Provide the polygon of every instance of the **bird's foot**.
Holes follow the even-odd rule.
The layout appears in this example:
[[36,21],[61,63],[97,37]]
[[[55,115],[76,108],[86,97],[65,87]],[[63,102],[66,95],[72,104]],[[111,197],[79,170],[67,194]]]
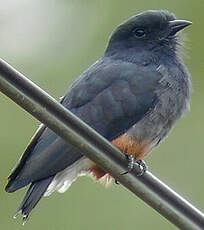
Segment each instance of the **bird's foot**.
[[135,164],[137,164],[138,165],[140,169],[137,175],[137,176],[141,176],[147,171],[147,167],[146,163],[142,160],[136,160],[135,156],[133,155],[126,155],[129,162],[128,163],[128,167],[127,171],[121,174],[122,175],[124,175],[130,172],[134,169]]
[[148,168],[146,164],[143,160],[139,160],[135,162],[139,165],[141,172],[140,170],[140,174],[139,172],[137,176],[141,176],[146,172]]
[[135,157],[136,156],[130,155],[126,155],[128,162],[128,167],[127,171],[126,171],[120,175],[124,175],[132,171],[136,162]]

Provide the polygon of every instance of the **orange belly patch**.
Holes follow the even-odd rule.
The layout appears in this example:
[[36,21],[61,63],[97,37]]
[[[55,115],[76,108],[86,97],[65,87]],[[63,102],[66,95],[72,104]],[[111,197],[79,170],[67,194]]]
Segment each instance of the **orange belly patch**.
[[[152,146],[146,141],[142,141],[138,139],[134,139],[130,137],[125,133],[112,141],[113,146],[114,145],[126,154],[130,155],[134,155],[136,158],[136,160],[140,160],[144,158],[152,149]],[[107,184],[111,181],[112,177],[97,165],[95,165],[90,168],[89,169],[89,170],[96,179],[103,179],[106,185]]]
[[112,179],[111,175],[106,172],[97,165],[92,166],[89,170],[88,170],[94,178],[98,180],[103,184],[106,186],[108,186],[111,182],[113,178]]
[[140,160],[142,159],[151,151],[152,147],[150,146],[148,141],[142,141],[137,138],[134,139],[129,136],[125,133],[112,141],[112,144],[116,146],[118,148],[123,152],[126,154],[130,155],[134,155],[136,158],[136,160]]
[[99,167],[98,165],[95,165],[93,166],[88,170],[91,171],[96,179],[99,179],[103,177],[104,175],[105,177],[106,172]]

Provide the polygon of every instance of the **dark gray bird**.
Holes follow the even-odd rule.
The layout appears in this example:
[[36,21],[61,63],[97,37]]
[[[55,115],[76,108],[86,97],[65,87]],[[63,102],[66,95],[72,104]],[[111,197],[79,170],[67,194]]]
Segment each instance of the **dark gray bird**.
[[[174,124],[184,113],[189,106],[191,86],[190,75],[182,60],[180,53],[181,41],[177,33],[192,23],[185,20],[178,20],[175,15],[164,10],[149,10],[132,17],[116,28],[111,37],[104,55],[84,72],[69,88],[61,103],[68,109],[84,121],[128,155],[135,161],[139,161],[145,156],[165,138]],[[42,126],[32,140],[16,167],[11,174],[6,188],[6,192],[13,192],[31,183],[29,188],[17,212],[22,214],[25,221],[43,195],[46,196],[55,191],[63,192],[67,190],[72,183],[78,176],[91,173],[98,179],[105,178],[109,181],[111,177],[93,162],[85,157],[73,146],[67,143],[48,128]]]

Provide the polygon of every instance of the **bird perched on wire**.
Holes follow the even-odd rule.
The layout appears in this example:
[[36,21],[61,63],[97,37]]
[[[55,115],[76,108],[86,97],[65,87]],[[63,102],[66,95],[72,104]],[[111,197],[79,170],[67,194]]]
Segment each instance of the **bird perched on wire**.
[[[139,162],[166,137],[174,124],[184,113],[189,106],[191,86],[190,75],[180,55],[181,39],[177,33],[192,23],[186,20],[178,20],[175,15],[164,10],[148,10],[130,18],[113,31],[104,55],[84,72],[79,77],[69,88],[61,103],[68,109],[85,122],[129,156],[129,171],[133,167],[135,162]],[[91,173],[96,179],[111,178],[107,173],[77,150],[77,148],[66,142],[47,127],[42,126],[38,131],[25,151],[18,164],[11,174],[6,188],[6,192],[13,192],[31,183],[29,188],[16,214],[22,213],[25,221],[42,196],[50,195],[53,191],[65,192],[78,176]]]

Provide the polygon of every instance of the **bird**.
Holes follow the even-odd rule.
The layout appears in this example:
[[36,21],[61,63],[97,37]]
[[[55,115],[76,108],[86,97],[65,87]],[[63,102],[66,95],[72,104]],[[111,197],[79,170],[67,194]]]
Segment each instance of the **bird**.
[[[184,63],[182,54],[183,44],[182,36],[180,32],[186,27],[192,24],[190,21],[178,19],[175,14],[165,10],[147,10],[131,17],[115,28],[111,35],[104,53],[101,57],[78,77],[70,86],[60,103],[113,144],[127,156],[129,171],[133,166],[135,162],[142,163],[142,159],[146,156],[166,138],[177,120],[189,109],[192,87],[190,72]],[[43,196],[48,196],[56,191],[64,193],[78,177],[84,175],[91,175],[96,179],[108,183],[113,178],[99,166],[79,152],[77,148],[71,144],[66,142],[45,125],[41,125],[32,139],[18,163],[9,176],[5,190],[10,193],[29,185],[30,185],[15,215],[22,214],[25,223],[31,212]]]

